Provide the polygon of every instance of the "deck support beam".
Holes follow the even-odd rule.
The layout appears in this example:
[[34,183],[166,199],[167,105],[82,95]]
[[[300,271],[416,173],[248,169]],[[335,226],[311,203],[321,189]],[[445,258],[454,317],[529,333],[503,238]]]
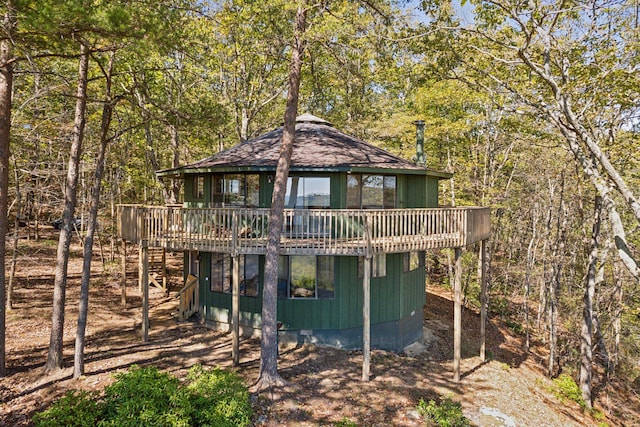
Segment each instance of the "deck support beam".
[[362,381],[368,382],[370,378],[370,362],[371,354],[370,331],[370,283],[371,261],[371,257],[367,256],[364,260],[363,285],[363,358]]
[[146,241],[142,241],[140,248],[142,255],[142,342],[147,344],[149,337],[148,338],[149,331],[149,264],[148,247]]
[[[144,241],[140,240],[138,244],[138,288],[139,292],[142,292],[143,286],[143,280],[144,274],[148,275],[148,266],[145,274],[144,269],[144,260],[143,247]],[[148,259],[147,262],[148,263]]]
[[121,272],[122,276],[121,281],[121,304],[123,309],[126,309],[126,270],[127,256],[126,249],[127,251],[126,244],[126,240],[122,239],[122,259]]
[[461,297],[462,267],[462,249],[458,247],[455,248],[454,287],[454,353],[453,368],[454,372],[453,377],[454,382],[460,382],[461,342],[462,316],[461,303],[462,299]]
[[232,329],[232,352],[233,366],[239,366],[239,290],[239,256],[234,254],[232,262],[232,319],[231,323]]
[[483,363],[486,359],[486,331],[487,305],[487,299],[486,266],[486,261],[487,239],[481,241],[480,246],[480,251],[479,255],[480,259],[480,279],[479,277],[481,291],[480,326],[480,338],[481,342],[480,347],[480,358]]

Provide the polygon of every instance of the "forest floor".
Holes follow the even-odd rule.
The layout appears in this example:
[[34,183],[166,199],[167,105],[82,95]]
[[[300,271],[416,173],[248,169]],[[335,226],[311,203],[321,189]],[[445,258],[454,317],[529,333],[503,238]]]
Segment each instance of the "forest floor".
[[[429,289],[424,313],[425,341],[412,350],[423,350],[398,354],[376,350],[372,351],[371,382],[361,382],[362,353],[306,345],[282,348],[279,357],[279,371],[290,384],[284,388],[262,394],[253,399],[256,425],[275,426],[300,426],[335,425],[348,420],[360,426],[419,426],[425,424],[415,409],[420,399],[428,400],[446,396],[461,403],[465,416],[478,426],[594,426],[599,424],[573,402],[560,400],[552,391],[552,382],[543,375],[544,352],[540,347],[528,354],[523,351],[523,339],[495,318],[488,325],[487,362],[479,359],[479,315],[471,309],[463,309],[462,378],[459,383],[452,382],[452,330],[453,306],[448,290]],[[13,309],[7,313],[6,341],[8,375],[0,380],[0,426],[28,426],[34,413],[42,410],[71,389],[101,389],[112,381],[112,374],[125,370],[133,364],[157,366],[181,377],[195,364],[231,368],[231,336],[192,322],[176,322],[174,312],[177,306],[176,292],[181,286],[181,258],[173,258],[170,297],[153,288],[150,298],[150,338],[148,344],[141,344],[141,298],[137,288],[137,253],[133,249],[128,261],[128,297],[126,310],[120,305],[119,261],[102,263],[99,249],[94,260],[86,350],[86,375],[78,380],[72,379],[73,349],[77,318],[82,249],[74,238],[68,276],[65,334],[64,370],[46,375],[44,369],[49,340],[57,233],[48,230],[46,237],[38,242],[21,240],[16,275]],[[616,388],[611,383],[598,391],[598,406],[608,417],[609,425],[640,425],[640,400],[631,388]],[[258,376],[260,347],[258,339],[241,340],[241,363],[237,370],[250,386]]]

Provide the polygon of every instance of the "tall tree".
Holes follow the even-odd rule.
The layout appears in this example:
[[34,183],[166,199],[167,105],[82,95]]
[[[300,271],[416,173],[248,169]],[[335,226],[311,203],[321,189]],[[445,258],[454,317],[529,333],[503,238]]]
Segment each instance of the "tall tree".
[[596,197],[592,230],[589,256],[585,287],[583,297],[583,315],[581,333],[581,352],[580,375],[579,385],[582,393],[582,397],[588,408],[592,407],[593,400],[592,395],[592,384],[593,340],[594,330],[593,326],[594,312],[594,300],[596,289],[596,285],[600,246],[599,242],[600,238],[601,214],[602,207],[600,201],[600,197]]
[[10,138],[12,99],[13,73],[13,59],[12,39],[16,22],[16,16],[12,0],[7,0],[4,5],[5,9],[2,18],[2,27],[3,33],[0,39],[0,376],[4,376],[6,372],[5,324],[6,318],[6,281],[5,269],[6,235],[8,227],[7,210],[8,204],[9,174]]
[[105,159],[113,108],[113,102],[111,89],[115,51],[110,54],[106,67],[102,68],[105,79],[105,92],[100,130],[100,141],[91,196],[87,231],[85,236],[80,296],[74,358],[74,379],[84,375],[84,355],[86,327],[88,314],[89,294],[94,237],[98,224],[98,213],[102,183],[105,166]]
[[277,358],[278,350],[276,317],[277,313],[277,292],[278,260],[287,182],[294,140],[301,74],[305,44],[305,33],[307,26],[308,5],[306,0],[300,0],[297,5],[289,75],[289,86],[284,121],[283,133],[277,166],[269,218],[267,249],[265,263],[265,274],[263,291],[261,352],[261,360],[259,376],[256,385],[256,390],[263,390],[273,386],[278,386],[284,383],[277,370]]
[[73,136],[67,170],[64,205],[61,228],[58,245],[56,262],[53,301],[52,324],[49,347],[45,371],[50,371],[62,368],[63,364],[62,354],[63,350],[64,323],[66,295],[67,273],[69,257],[69,251],[73,229],[73,220],[75,213],[80,162],[86,119],[85,115],[87,100],[87,88],[90,51],[86,42],[80,41],[80,56],[78,70],[78,82],[76,94],[76,104]]

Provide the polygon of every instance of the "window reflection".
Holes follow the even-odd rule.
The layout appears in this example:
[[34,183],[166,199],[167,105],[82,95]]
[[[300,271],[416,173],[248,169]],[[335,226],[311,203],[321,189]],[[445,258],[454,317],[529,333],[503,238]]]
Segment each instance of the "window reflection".
[[361,195],[362,185],[362,176],[359,174],[349,174],[347,177],[347,209],[361,209],[361,201],[362,193]]
[[334,257],[328,256],[280,256],[279,260],[278,283],[278,298],[315,298],[322,299],[333,298],[335,290],[334,277]]
[[228,174],[224,175],[217,175],[213,177],[213,189],[212,200],[213,206],[220,207],[229,207],[233,206],[246,207],[257,207],[259,203],[259,175],[255,174]]
[[315,289],[316,281],[316,269],[315,256],[292,256],[290,259],[290,298],[312,298],[316,297]]
[[[212,292],[232,293],[232,273],[233,263],[229,254],[219,253],[211,253],[211,281],[210,288]],[[239,287],[240,295],[255,297],[258,295],[259,277],[259,255],[246,255],[238,257],[239,261]]]
[[386,175],[350,174],[347,178],[347,208],[354,209],[391,209],[396,207],[396,176]]
[[291,209],[307,209],[330,208],[330,177],[307,177],[293,176],[288,178],[287,185],[287,189],[285,199],[285,207]]

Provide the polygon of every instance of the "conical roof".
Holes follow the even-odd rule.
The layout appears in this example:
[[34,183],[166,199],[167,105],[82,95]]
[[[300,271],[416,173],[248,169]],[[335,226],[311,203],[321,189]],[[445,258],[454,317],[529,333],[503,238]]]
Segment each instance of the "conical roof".
[[[303,114],[297,118],[296,133],[290,167],[290,171],[337,171],[378,170],[382,173],[386,172],[425,173],[427,169],[365,142],[357,138],[338,131],[328,121],[309,114]],[[182,175],[189,173],[241,170],[275,170],[277,164],[283,132],[283,127],[274,130],[242,143],[212,156],[182,167],[160,171],[158,175]],[[450,174],[443,174],[443,178]]]

